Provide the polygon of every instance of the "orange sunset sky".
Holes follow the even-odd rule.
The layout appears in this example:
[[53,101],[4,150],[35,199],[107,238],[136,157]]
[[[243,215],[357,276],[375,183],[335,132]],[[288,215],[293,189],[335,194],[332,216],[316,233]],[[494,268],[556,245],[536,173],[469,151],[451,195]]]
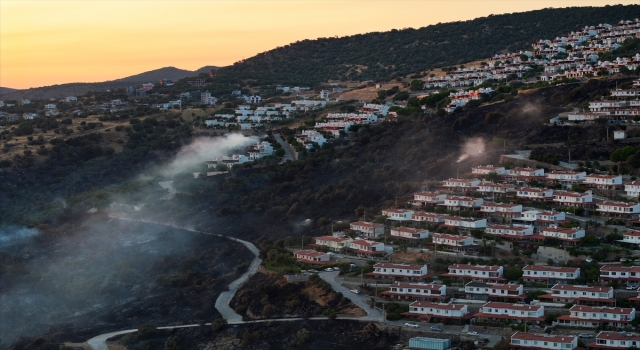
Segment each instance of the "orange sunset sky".
[[633,1],[575,0],[446,0],[351,1],[347,0],[321,1],[291,0],[287,1],[256,0],[252,1],[168,1],[140,0],[62,1],[0,0],[0,87],[25,88],[72,82],[91,82],[115,79],[166,66],[192,70],[208,65],[224,66],[267,50],[299,40],[414,27],[421,27],[435,23],[471,19],[492,14],[519,12],[550,7],[587,6],[603,6],[609,4],[637,4],[638,0]]

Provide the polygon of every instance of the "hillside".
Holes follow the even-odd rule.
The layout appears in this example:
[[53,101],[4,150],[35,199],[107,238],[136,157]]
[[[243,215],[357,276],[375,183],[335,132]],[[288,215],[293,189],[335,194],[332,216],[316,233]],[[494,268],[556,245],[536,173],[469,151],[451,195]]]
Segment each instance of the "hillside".
[[17,91],[17,89],[10,88],[4,87],[0,87],[0,96],[3,95],[11,93]]
[[102,91],[110,89],[123,88],[133,85],[151,82],[155,84],[162,79],[177,80],[207,72],[217,67],[211,66],[206,66],[194,71],[184,70],[173,67],[166,67],[142,73],[127,77],[105,82],[87,83],[73,83],[61,84],[20,90],[12,89],[1,96],[3,99],[8,100],[35,99],[60,98],[68,96],[80,96],[92,91]]
[[492,56],[500,52],[530,49],[531,43],[543,38],[554,38],[582,28],[586,25],[595,25],[599,23],[614,23],[624,19],[632,19],[640,16],[640,5],[617,5],[602,7],[580,7],[557,9],[546,9],[521,13],[494,15],[467,21],[437,24],[417,29],[408,29],[369,33],[339,38],[322,38],[315,40],[304,40],[268,51],[218,70],[218,78],[221,83],[235,82],[239,79],[256,80],[258,85],[273,84],[312,85],[329,80],[387,80],[397,75],[440,66],[459,64]]

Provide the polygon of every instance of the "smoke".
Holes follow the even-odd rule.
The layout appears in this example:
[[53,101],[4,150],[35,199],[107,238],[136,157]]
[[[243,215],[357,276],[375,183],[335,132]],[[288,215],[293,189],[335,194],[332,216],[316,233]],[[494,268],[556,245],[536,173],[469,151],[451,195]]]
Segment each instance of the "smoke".
[[457,163],[458,163],[471,157],[476,157],[484,153],[486,148],[486,144],[485,140],[480,137],[474,137],[466,140],[461,150],[462,154],[458,157]]
[[14,226],[7,226],[3,227],[0,227],[0,245],[4,245],[12,242],[18,240],[34,236],[39,234],[38,230],[34,228],[30,228]]
[[202,167],[205,162],[220,156],[230,155],[231,151],[241,150],[254,143],[258,142],[260,138],[256,136],[245,136],[241,134],[234,133],[228,134],[222,137],[200,137],[196,139],[191,143],[181,148],[174,160],[161,170],[161,174],[165,176],[173,176],[181,172],[184,172],[197,167]]

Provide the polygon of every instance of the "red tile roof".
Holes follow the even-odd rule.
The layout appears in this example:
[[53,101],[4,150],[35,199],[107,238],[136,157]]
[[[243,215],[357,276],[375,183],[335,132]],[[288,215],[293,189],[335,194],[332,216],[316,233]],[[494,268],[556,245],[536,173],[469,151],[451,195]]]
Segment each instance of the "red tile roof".
[[540,305],[528,305],[514,304],[498,302],[489,302],[485,304],[481,307],[499,308],[522,311],[536,311],[541,310],[539,309],[543,307]]
[[449,266],[449,269],[465,269],[483,271],[497,271],[502,267],[500,266],[492,266],[478,265],[458,264],[454,264]]
[[[523,269],[523,271],[545,271],[562,272],[569,273],[574,272],[574,273],[580,269],[579,267],[562,267],[546,266],[526,265]],[[530,277],[528,276],[523,276],[526,277]]]
[[466,307],[466,305],[458,304],[449,304],[437,303],[429,302],[417,301],[412,303],[408,306],[413,307],[426,307],[445,310],[461,310]]
[[552,341],[555,342],[573,342],[576,338],[576,336],[557,335],[545,334],[535,334],[531,333],[515,332],[511,337],[511,339],[530,340]]
[[408,269],[419,270],[425,266],[423,265],[414,265],[404,264],[384,263],[378,263],[374,265],[374,268],[389,268]]

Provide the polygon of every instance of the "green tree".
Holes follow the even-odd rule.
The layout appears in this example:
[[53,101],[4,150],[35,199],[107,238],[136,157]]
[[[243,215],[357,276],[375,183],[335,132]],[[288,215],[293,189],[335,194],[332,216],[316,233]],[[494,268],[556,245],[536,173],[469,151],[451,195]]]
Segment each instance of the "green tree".
[[414,91],[422,90],[423,88],[424,83],[420,80],[412,80],[410,84],[410,88],[413,92]]

